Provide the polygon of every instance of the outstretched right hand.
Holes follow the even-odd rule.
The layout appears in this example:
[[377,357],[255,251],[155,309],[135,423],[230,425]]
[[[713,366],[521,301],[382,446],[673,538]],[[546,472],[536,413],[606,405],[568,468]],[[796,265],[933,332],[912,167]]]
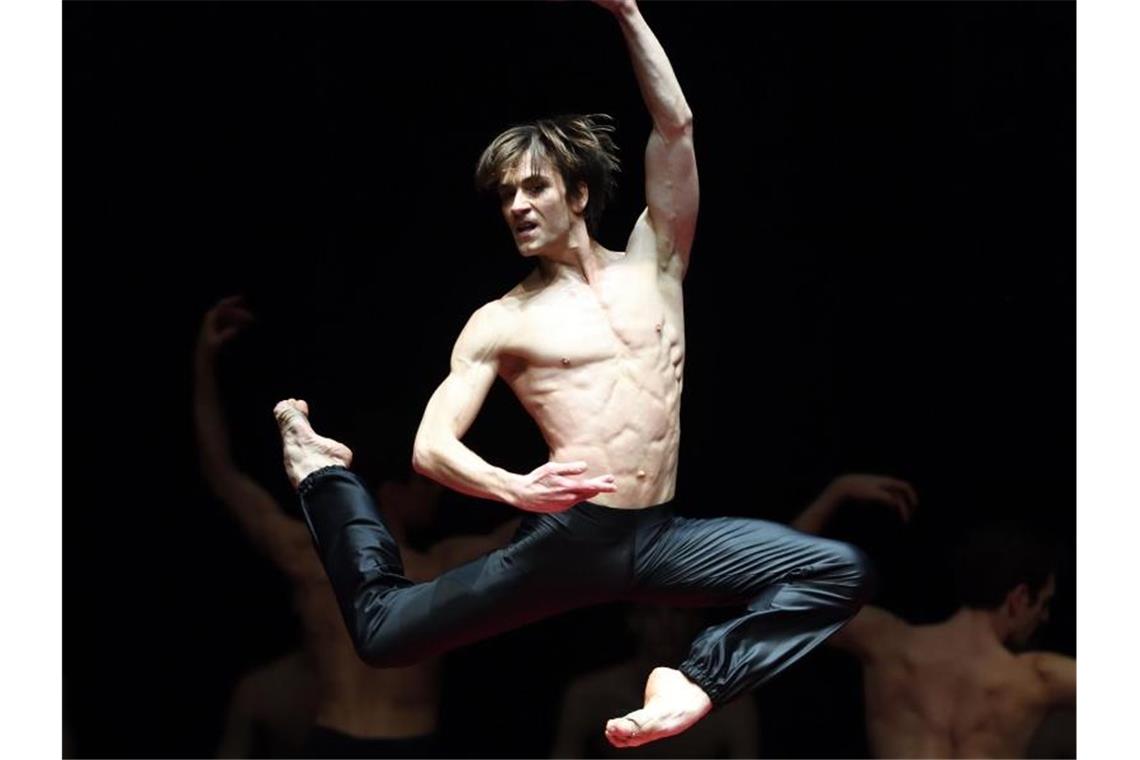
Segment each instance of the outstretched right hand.
[[546,513],[565,511],[581,501],[586,501],[600,493],[611,493],[617,491],[614,476],[610,474],[589,478],[580,477],[588,468],[588,463],[579,461],[568,463],[548,462],[523,477],[517,489],[515,505],[527,511]]

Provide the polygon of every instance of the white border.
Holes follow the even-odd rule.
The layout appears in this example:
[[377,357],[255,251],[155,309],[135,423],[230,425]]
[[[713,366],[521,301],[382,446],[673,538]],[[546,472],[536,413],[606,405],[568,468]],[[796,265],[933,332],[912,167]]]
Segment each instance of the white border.
[[3,619],[0,637],[3,676],[4,754],[11,757],[61,757],[62,585],[61,556],[62,522],[62,228],[62,8],[58,2],[0,3],[0,98],[4,111],[0,134],[0,330],[3,337],[0,406],[5,423],[0,452],[4,482],[2,535]]
[[1136,542],[1140,453],[1135,443],[1138,415],[1140,328],[1138,271],[1140,207],[1138,147],[1140,127],[1137,110],[1137,10],[1133,3],[1080,0],[1078,4],[1078,281],[1078,739],[1081,758],[1118,757],[1131,751],[1131,729],[1136,725],[1137,657],[1134,588],[1140,554]]

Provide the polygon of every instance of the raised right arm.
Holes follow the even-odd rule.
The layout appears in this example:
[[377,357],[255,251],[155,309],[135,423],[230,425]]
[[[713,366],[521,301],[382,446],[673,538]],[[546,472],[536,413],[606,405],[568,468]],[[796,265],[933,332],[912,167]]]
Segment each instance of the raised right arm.
[[498,302],[491,302],[474,313],[459,336],[452,353],[450,373],[429,400],[416,435],[413,454],[413,467],[417,472],[459,492],[476,497],[497,500],[528,511],[543,512],[561,511],[601,493],[616,491],[612,474],[585,479],[578,477],[588,469],[585,462],[556,463],[548,462],[526,475],[515,474],[490,464],[462,443],[461,439],[476,417],[498,372],[502,339],[512,331],[510,316]]

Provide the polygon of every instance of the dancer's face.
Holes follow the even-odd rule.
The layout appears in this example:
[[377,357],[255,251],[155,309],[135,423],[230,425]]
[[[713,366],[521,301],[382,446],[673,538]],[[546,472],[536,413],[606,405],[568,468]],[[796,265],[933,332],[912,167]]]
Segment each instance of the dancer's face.
[[[1016,644],[1024,644],[1042,624],[1049,620],[1050,605],[1056,590],[1055,576],[1051,574],[1032,602],[1029,601],[1030,595],[1026,589],[1023,602],[1012,604],[1011,609],[1011,640]],[[1019,589],[1027,588],[1023,584]]]
[[579,197],[571,201],[567,196],[565,184],[559,172],[548,162],[531,160],[530,156],[525,156],[521,161],[505,173],[499,185],[498,191],[502,212],[520,253],[524,256],[540,255],[552,248],[558,248],[568,243],[570,232],[574,224],[581,221],[581,214],[586,204],[586,190],[584,184],[580,189]]

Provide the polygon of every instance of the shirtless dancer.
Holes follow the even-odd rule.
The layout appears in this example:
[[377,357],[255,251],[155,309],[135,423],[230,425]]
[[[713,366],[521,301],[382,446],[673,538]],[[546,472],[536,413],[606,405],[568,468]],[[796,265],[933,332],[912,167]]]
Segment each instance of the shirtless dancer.
[[[356,655],[331,589],[304,522],[286,514],[270,493],[237,467],[230,453],[229,437],[220,399],[216,365],[219,350],[253,318],[238,298],[230,297],[210,309],[203,319],[195,356],[195,423],[204,477],[246,533],[291,582],[304,636],[304,649],[244,680],[232,699],[228,726],[219,751],[222,756],[245,757],[258,750],[253,741],[255,733],[261,736],[266,756],[338,757],[435,756],[440,751],[437,735],[440,701],[438,662],[430,659],[404,668],[378,669],[366,666]],[[504,544],[519,524],[514,519],[487,536],[462,536],[442,540],[425,552],[414,551],[405,544],[406,533],[431,521],[440,492],[438,485],[414,476],[408,483],[386,482],[379,487],[379,501],[404,561],[405,572],[411,580],[424,581]]]
[[[867,605],[830,643],[855,654],[862,661],[868,737],[875,757],[1023,757],[1038,725],[1052,707],[1076,704],[1076,660],[1050,652],[1011,653],[1006,645],[1022,645],[1047,618],[1055,584],[1052,552],[1022,532],[1004,525],[980,530],[962,551],[957,576],[964,605],[946,621],[932,625],[910,625],[882,609]],[[906,519],[917,502],[912,488],[902,481],[872,476],[846,476],[837,480],[792,525],[809,532],[819,531],[842,502],[850,497],[893,504]]]
[[[697,218],[698,182],[690,111],[663,49],[633,1],[598,0],[619,23],[653,127],[645,154],[647,208],[636,221],[624,251],[607,250],[593,238],[617,167],[610,127],[599,117],[559,117],[509,129],[491,142],[478,163],[477,181],[495,193],[519,253],[538,262],[532,274],[502,297],[478,309],[462,331],[452,352],[451,371],[427,404],[414,446],[415,469],[464,494],[502,501],[529,513],[509,546],[425,584],[407,580],[399,553],[361,480],[347,469],[352,453],[343,445],[314,433],[303,401],[285,400],[274,408],[283,437],[286,472],[294,484],[361,658],[375,665],[404,664],[580,606],[618,600],[671,605],[739,606],[739,617],[701,631],[678,667],[658,667],[648,676],[643,707],[606,723],[606,737],[615,746],[635,746],[682,732],[711,710],[771,678],[832,635],[858,610],[866,594],[864,557],[848,545],[807,536],[773,523],[749,519],[685,519],[675,515],[674,493],[678,463],[680,403],[685,353],[682,290]],[[507,383],[537,424],[549,447],[549,461],[527,474],[510,473],[483,460],[461,442],[497,375]]]

